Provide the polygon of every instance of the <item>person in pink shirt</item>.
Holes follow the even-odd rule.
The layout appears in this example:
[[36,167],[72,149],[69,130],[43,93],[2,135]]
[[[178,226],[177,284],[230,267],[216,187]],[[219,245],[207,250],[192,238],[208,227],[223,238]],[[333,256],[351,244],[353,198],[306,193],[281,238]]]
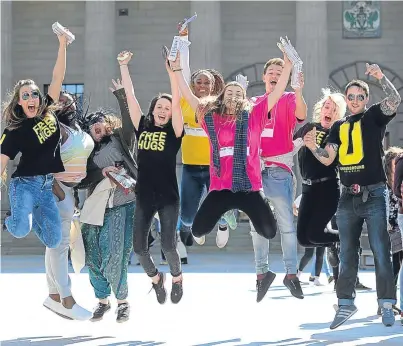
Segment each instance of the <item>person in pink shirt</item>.
[[[209,192],[198,211],[194,220],[192,232],[196,242],[203,243],[205,235],[211,232],[222,215],[227,211],[233,209],[241,209],[249,216],[256,229],[256,233],[269,240],[275,236],[277,228],[277,223],[262,190],[262,179],[260,167],[260,136],[269,119],[268,114],[285,90],[290,75],[292,64],[285,55],[285,61],[284,68],[276,86],[271,94],[254,103],[247,100],[245,89],[238,82],[229,82],[218,96],[210,96],[200,100],[193,95],[181,72],[179,53],[177,59],[171,65],[176,74],[181,93],[196,112],[197,119],[209,137],[210,147],[210,174],[211,180]],[[274,272],[270,277],[271,283],[275,277]]]
[[[300,78],[300,87],[291,92],[284,92],[270,113],[270,119],[266,124],[261,137],[261,156],[264,166],[262,177],[264,193],[274,208],[278,226],[281,236],[283,259],[286,271],[286,275],[283,281],[284,285],[288,288],[293,296],[300,299],[304,297],[297,275],[297,240],[293,214],[293,173],[292,173],[294,149],[293,136],[296,124],[305,120],[307,115],[307,107],[302,94],[302,90],[304,83],[302,73]],[[270,280],[272,273],[269,269],[268,257],[269,253],[269,242],[257,232],[251,224],[251,232],[255,256],[255,262],[257,277],[257,301],[260,302],[264,297],[271,284]],[[276,89],[285,67],[284,61],[278,57],[270,60],[264,65],[263,80],[266,90],[265,94],[255,98],[255,102],[260,102],[268,93],[269,97]]]

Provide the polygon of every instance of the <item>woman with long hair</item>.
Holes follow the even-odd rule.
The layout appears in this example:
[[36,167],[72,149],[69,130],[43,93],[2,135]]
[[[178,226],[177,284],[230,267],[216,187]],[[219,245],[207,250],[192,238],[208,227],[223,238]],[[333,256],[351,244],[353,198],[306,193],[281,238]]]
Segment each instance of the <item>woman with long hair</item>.
[[[210,233],[221,216],[227,211],[233,209],[243,210],[250,218],[258,233],[268,239],[272,238],[276,235],[277,226],[274,216],[267,201],[262,192],[262,183],[259,154],[261,134],[268,119],[268,114],[285,90],[290,74],[292,65],[288,58],[284,56],[286,63],[282,74],[274,91],[256,105],[246,99],[246,92],[242,85],[236,82],[229,82],[218,96],[212,96],[199,99],[193,95],[181,72],[180,63],[180,54],[171,65],[177,76],[182,94],[196,112],[197,119],[208,136],[210,144],[210,185],[209,192],[196,215],[192,231],[197,243],[204,243],[204,238],[206,234]],[[272,279],[276,276],[273,272]]]
[[112,183],[111,174],[118,174],[122,167],[133,180],[137,178],[137,165],[135,159],[136,141],[127,106],[126,95],[122,85],[118,79],[111,89],[119,104],[121,119],[112,113],[102,110],[88,114],[81,121],[82,129],[90,134],[95,143],[95,147],[88,161],[87,170],[87,177],[79,184],[79,189],[88,189],[88,196],[81,211],[80,220],[83,224],[81,229],[85,250],[85,262],[88,267],[90,280],[96,297],[99,301],[93,313],[91,321],[95,322],[103,319],[104,314],[111,309],[111,303],[109,297],[112,291],[117,301],[116,320],[119,324],[126,321],[130,318],[130,306],[128,300],[128,289],[127,274],[130,255],[132,248],[132,239],[134,223],[135,199],[134,192]]
[[57,182],[57,188],[61,190],[60,193],[63,197],[57,204],[62,224],[62,240],[60,244],[57,248],[46,248],[45,257],[45,261],[46,275],[49,294],[43,304],[47,308],[56,313],[64,317],[77,320],[89,320],[93,314],[76,303],[71,292],[71,282],[68,273],[68,256],[70,240],[70,234],[71,224],[75,210],[74,189],[86,175],[87,160],[91,153],[94,147],[94,142],[90,135],[82,131],[76,122],[77,112],[77,102],[74,96],[66,92],[61,92],[59,99],[59,104],[60,108],[56,113],[58,119],[60,124],[61,136],[61,147],[60,152],[65,171],[54,175]]
[[[210,159],[209,142],[207,134],[196,120],[195,111],[183,95],[180,100],[184,123],[185,134],[182,141],[182,173],[180,185],[180,213],[178,226],[182,242],[189,247],[193,244],[193,238],[191,232],[192,226],[194,219],[203,197],[209,191],[210,181],[210,174],[209,169]],[[189,49],[187,45],[181,52],[180,68],[182,68],[184,77],[189,86],[192,93],[196,98],[201,99],[208,96],[216,96],[220,94],[225,86],[225,82],[221,74],[217,71],[213,69],[200,69],[195,71],[191,74],[189,63]],[[219,248],[223,248],[227,243],[229,236],[228,224],[222,216],[218,222],[218,228],[216,238],[216,243]],[[178,33],[182,39],[187,40],[188,36],[188,27]],[[178,28],[181,29],[183,23],[179,23]]]
[[15,238],[23,238],[33,229],[43,244],[49,248],[57,248],[62,240],[61,220],[52,190],[54,179],[53,173],[63,172],[64,168],[60,153],[60,143],[61,137],[59,123],[55,114],[56,107],[53,102],[58,100],[66,69],[66,49],[68,44],[66,35],[58,35],[59,47],[51,83],[47,95],[43,96],[35,82],[29,79],[18,81],[4,106],[3,118],[6,126],[0,139],[1,149],[1,174],[2,176],[9,160],[14,160],[17,154],[21,152],[21,157],[17,167],[10,180],[9,193],[11,215],[6,218],[5,223],[7,229]]
[[173,72],[165,60],[165,65],[170,79],[172,95],[166,94],[160,94],[152,99],[147,115],[143,116],[140,106],[136,98],[128,67],[132,52],[121,52],[118,58],[122,75],[122,82],[126,91],[131,120],[132,120],[138,140],[138,161],[139,171],[136,189],[136,199],[137,203],[135,219],[135,229],[133,237],[133,249],[146,274],[150,277],[159,303],[164,304],[167,297],[167,292],[165,286],[165,274],[158,271],[150,255],[148,244],[148,236],[154,215],[158,213],[161,226],[161,247],[170,268],[172,279],[171,302],[178,303],[183,295],[181,262],[177,249],[177,235],[176,228],[179,211],[179,194],[176,173],[176,157],[181,145],[183,134],[183,120],[180,105],[179,89]]
[[[298,153],[298,159],[300,171],[302,178],[302,196],[299,209],[297,228],[297,239],[301,246],[308,247],[313,247],[322,246],[329,247],[328,255],[330,264],[334,267],[338,265],[338,258],[337,249],[335,243],[339,242],[338,235],[324,232],[327,225],[336,212],[340,194],[336,163],[329,166],[322,165],[307,147],[303,146]],[[346,111],[346,103],[344,95],[340,93],[332,92],[328,89],[322,89],[323,97],[315,104],[313,114],[313,122],[307,123],[296,132],[293,139],[300,138],[304,138],[305,134],[316,127],[316,143],[322,147],[326,146],[328,134],[333,123],[344,116]]]

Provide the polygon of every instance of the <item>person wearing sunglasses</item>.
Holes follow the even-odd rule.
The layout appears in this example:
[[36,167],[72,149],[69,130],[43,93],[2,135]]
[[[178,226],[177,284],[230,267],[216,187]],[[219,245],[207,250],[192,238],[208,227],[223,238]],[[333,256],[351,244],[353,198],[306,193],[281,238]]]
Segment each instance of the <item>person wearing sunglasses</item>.
[[3,114],[6,126],[0,140],[1,150],[1,173],[3,174],[9,160],[14,160],[17,154],[21,153],[21,157],[16,169],[11,178],[9,188],[9,194],[11,214],[5,221],[6,228],[15,238],[23,238],[33,229],[43,244],[49,248],[58,248],[62,238],[61,220],[57,206],[57,200],[51,191],[54,181],[54,173],[63,172],[64,168],[60,153],[61,133],[59,123],[54,113],[57,108],[53,100],[58,100],[66,70],[66,61],[67,35],[58,35],[59,45],[57,58],[47,96],[43,96],[35,82],[30,79],[21,80],[17,82],[5,107]]
[[337,156],[342,191],[338,206],[337,221],[341,246],[340,261],[340,274],[337,284],[338,309],[330,328],[335,329],[341,325],[357,312],[357,308],[354,304],[355,292],[354,288],[358,269],[358,261],[357,250],[364,220],[367,225],[369,241],[374,258],[377,288],[378,304],[381,309],[382,321],[385,326],[392,326],[395,321],[393,306],[396,302],[396,290],[390,254],[390,242],[387,230],[386,189],[386,177],[383,165],[383,140],[387,124],[396,116],[396,112],[401,100],[399,93],[376,64],[367,64],[365,74],[376,78],[387,96],[381,101],[367,108],[369,100],[369,89],[368,84],[360,80],[354,80],[348,83],[345,89],[346,100],[348,109],[351,115],[335,122],[330,131],[326,147],[322,148],[316,144],[316,129],[311,130],[305,139],[305,144],[319,161],[326,165],[331,165]]

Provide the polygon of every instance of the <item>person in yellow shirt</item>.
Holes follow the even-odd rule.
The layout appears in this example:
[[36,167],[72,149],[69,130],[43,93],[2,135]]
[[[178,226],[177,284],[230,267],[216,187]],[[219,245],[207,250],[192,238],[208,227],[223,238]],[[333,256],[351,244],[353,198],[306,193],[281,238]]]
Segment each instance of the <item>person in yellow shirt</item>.
[[[185,136],[182,141],[182,161],[183,165],[180,189],[180,214],[178,222],[179,233],[182,241],[186,246],[190,246],[194,243],[191,231],[192,224],[204,194],[208,191],[210,183],[209,165],[210,159],[210,152],[209,141],[206,133],[196,121],[195,111],[183,97],[181,99],[181,106],[184,123]],[[218,95],[223,89],[225,83],[221,74],[213,69],[204,69],[198,70],[191,74],[189,64],[189,51],[187,47],[181,51],[181,65],[186,79],[189,83],[195,96],[201,98],[211,95]],[[227,244],[229,236],[229,228],[227,219],[233,229],[237,226],[234,211],[230,211],[219,221],[216,242],[218,247],[222,248]],[[178,33],[184,40],[188,40],[188,29],[186,28]]]

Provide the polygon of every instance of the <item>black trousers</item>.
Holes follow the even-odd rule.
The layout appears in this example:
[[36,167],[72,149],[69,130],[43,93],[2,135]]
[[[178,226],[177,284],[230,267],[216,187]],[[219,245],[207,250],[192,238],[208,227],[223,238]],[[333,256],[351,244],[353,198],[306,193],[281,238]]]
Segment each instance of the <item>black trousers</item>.
[[[326,247],[316,247],[316,253],[315,272],[315,276],[319,278],[322,268],[323,264],[323,260]],[[305,252],[299,263],[299,271],[303,271],[306,266],[312,258],[314,254],[314,248],[305,248]]]
[[277,223],[274,216],[267,199],[264,195],[263,191],[239,192],[234,193],[228,190],[215,191],[215,190],[208,193],[205,199],[202,203],[195,217],[192,228],[192,232],[195,237],[201,237],[211,232],[223,214],[228,211],[234,209],[238,209],[247,214],[256,230],[257,233],[267,239],[271,239],[275,237],[277,230]]
[[340,195],[338,180],[336,179],[310,185],[302,184],[302,196],[299,207],[297,227],[297,238],[300,245],[305,247],[330,246],[332,243],[339,242],[339,236],[333,234],[323,232],[326,226],[336,212]]
[[170,268],[171,275],[176,277],[181,275],[181,263],[179,254],[177,250],[177,234],[176,229],[179,212],[179,199],[168,202],[161,202],[161,196],[154,195],[146,196],[137,195],[136,201],[135,220],[133,235],[133,250],[147,275],[150,277],[157,275],[158,271],[152,259],[149,251],[148,240],[151,224],[157,211],[158,213],[161,226],[161,247]]

